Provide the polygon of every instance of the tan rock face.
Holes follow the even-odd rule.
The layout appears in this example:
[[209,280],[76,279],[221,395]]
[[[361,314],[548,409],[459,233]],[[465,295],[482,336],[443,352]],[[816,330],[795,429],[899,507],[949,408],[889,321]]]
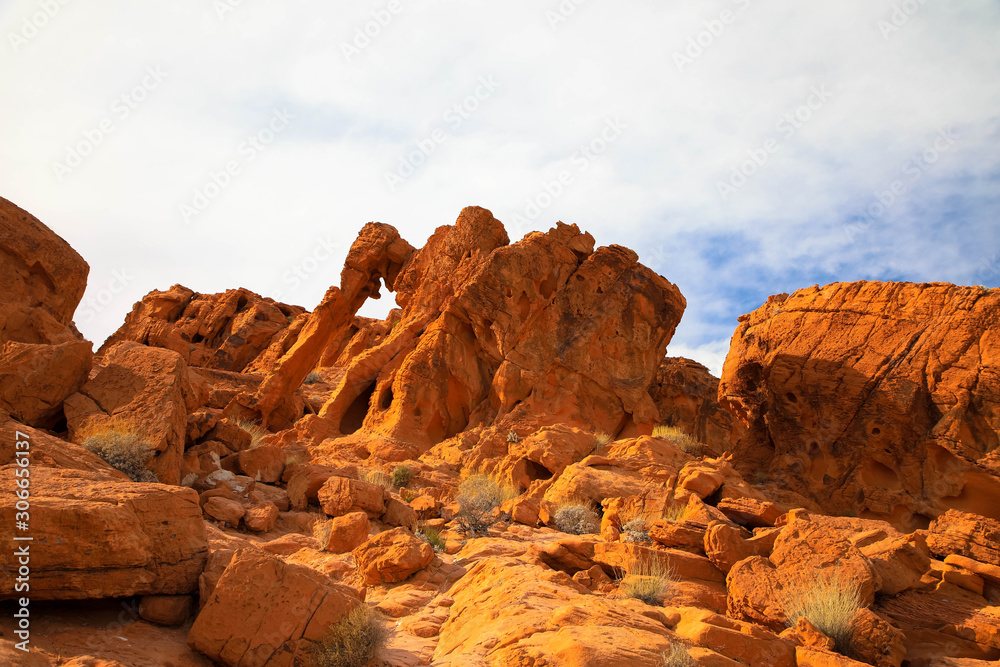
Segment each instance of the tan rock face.
[[179,484],[184,448],[188,412],[198,406],[197,391],[187,372],[186,362],[175,352],[124,341],[107,350],[103,356],[104,367],[75,394],[67,398],[64,409],[69,425],[71,439],[81,442],[86,435],[116,420],[127,420],[136,426],[157,451],[150,467],[162,483]]
[[731,412],[720,405],[718,398],[719,380],[713,376],[705,366],[692,360],[679,357],[667,357],[661,362],[649,392],[658,409],[660,423],[678,427],[697,441],[705,444],[718,455],[729,450],[745,436],[746,428]]
[[0,299],[0,343],[11,341],[36,344],[56,344],[82,339],[72,322],[73,315],[85,292],[89,266],[66,242],[33,216],[5,199],[0,198],[0,283],[3,287],[3,295]]
[[188,644],[214,661],[231,667],[302,664],[308,655],[309,647],[331,626],[362,602],[354,589],[337,584],[321,573],[302,565],[286,563],[276,556],[254,549],[241,549],[235,553],[216,584],[190,630]]
[[327,515],[336,517],[358,510],[366,512],[371,518],[377,518],[385,512],[385,491],[381,486],[358,480],[335,476],[328,478],[318,492],[319,504]]
[[931,524],[927,541],[932,553],[942,558],[952,554],[968,557],[991,565],[1000,566],[1000,521],[968,513],[950,510]]
[[343,553],[351,551],[368,540],[370,528],[370,523],[367,515],[363,512],[353,512],[331,520],[329,533],[324,543],[320,545],[323,550],[334,553]]
[[903,529],[923,528],[940,512],[951,508],[1000,519],[1000,480],[986,465],[987,455],[1000,444],[1000,375],[996,373],[1000,331],[995,314],[1000,306],[1000,291],[936,283],[926,284],[858,282],[833,284],[772,297],[762,308],[740,318],[719,386],[719,397],[750,429],[736,457],[747,470],[764,468],[787,479],[794,490],[814,500],[829,511],[886,519]]
[[181,355],[189,365],[241,372],[269,347],[293,321],[305,312],[303,308],[279,303],[244,289],[227,290],[223,293],[207,295],[196,293],[180,285],[175,285],[168,290],[151,292],[135,305],[122,326],[103,344],[99,354],[120,342],[132,341],[153,347],[170,349]]
[[[77,470],[33,467],[31,473],[31,531],[34,538],[31,550],[31,594],[33,600],[125,597],[140,594],[188,594],[198,589],[198,577],[205,565],[207,540],[196,493],[190,489],[161,485],[93,479],[95,474]],[[0,507],[6,516],[14,516],[14,478],[12,466],[0,469]],[[5,559],[2,564],[4,587],[0,595],[12,595],[15,571],[12,559]],[[13,521],[0,526],[0,538],[13,545]]]
[[352,552],[358,565],[359,573],[369,585],[402,581],[411,575],[428,566],[434,558],[433,547],[417,538],[405,528],[400,527],[378,534],[357,547]]

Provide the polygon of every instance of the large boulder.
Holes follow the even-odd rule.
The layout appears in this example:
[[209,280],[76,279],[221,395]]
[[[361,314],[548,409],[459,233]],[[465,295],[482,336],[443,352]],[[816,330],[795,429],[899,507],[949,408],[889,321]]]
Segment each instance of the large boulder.
[[209,594],[188,635],[188,644],[217,663],[233,667],[306,664],[312,644],[319,640],[327,629],[363,602],[357,590],[336,583],[324,574],[303,565],[286,563],[275,555],[256,549],[241,549],[235,552]]
[[0,298],[0,343],[11,341],[38,344],[56,344],[82,339],[72,322],[73,315],[85,292],[89,266],[66,242],[33,216],[0,196],[0,283],[3,287],[3,294]]
[[175,285],[166,291],[152,291],[135,304],[120,328],[107,339],[99,353],[120,342],[131,341],[175,351],[191,365],[230,371],[241,371],[255,360],[297,317],[305,312],[303,308],[276,302],[242,288],[211,295],[200,294],[180,285]]
[[1000,519],[1000,467],[991,452],[1000,445],[1000,356],[1000,290],[940,284],[857,282],[836,283],[771,297],[761,308],[740,318],[719,386],[719,402],[733,410],[750,430],[735,451],[743,471],[765,470],[786,480],[788,486],[833,513],[885,519],[903,529],[926,528],[933,517],[950,508]]
[[79,391],[87,378],[92,366],[93,358],[90,341],[79,340],[53,345],[24,343],[9,341],[0,345],[0,407],[23,422],[34,426],[49,427],[55,426],[62,415],[63,402],[69,396]]
[[[207,554],[207,539],[196,492],[187,488],[123,481],[118,474],[31,466],[30,515],[27,534],[15,530],[15,465],[9,464],[0,470],[0,512],[11,519],[0,524],[0,538],[6,544],[22,544],[13,540],[15,535],[29,534],[33,539],[25,543],[30,551],[30,590],[32,600],[128,597],[134,595],[195,593]],[[15,560],[7,557],[0,564],[3,575],[1,597],[14,596]]]
[[122,342],[108,349],[103,356],[104,367],[75,394],[66,399],[64,410],[68,421],[71,439],[81,443],[90,434],[97,433],[113,424],[129,424],[151,443],[156,452],[150,467],[162,483],[179,484],[186,434],[188,412],[196,408],[199,402],[199,391],[187,373],[187,365],[179,354],[170,350],[149,347],[133,342]]
[[417,538],[406,528],[399,527],[374,536],[356,548],[352,552],[357,563],[360,574],[369,585],[402,581],[411,575],[428,566],[434,560],[434,550],[429,544]]

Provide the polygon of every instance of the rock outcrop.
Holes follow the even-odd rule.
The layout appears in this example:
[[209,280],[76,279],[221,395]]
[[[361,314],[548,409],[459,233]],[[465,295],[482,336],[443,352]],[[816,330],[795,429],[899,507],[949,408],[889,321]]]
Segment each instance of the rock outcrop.
[[766,469],[831,512],[886,519],[903,528],[926,528],[934,517],[951,508],[1000,519],[1000,481],[996,464],[988,457],[1000,445],[1000,357],[1000,290],[932,284],[858,282],[836,283],[772,297],[765,306],[740,318],[719,386],[720,401],[735,412],[750,430],[735,452],[744,470]]

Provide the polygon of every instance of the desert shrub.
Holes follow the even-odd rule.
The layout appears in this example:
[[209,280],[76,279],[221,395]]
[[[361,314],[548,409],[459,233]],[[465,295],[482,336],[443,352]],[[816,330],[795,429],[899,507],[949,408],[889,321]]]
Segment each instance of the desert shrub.
[[674,443],[683,451],[690,453],[700,447],[699,443],[679,428],[674,426],[669,426],[660,424],[655,426],[653,430],[653,437],[666,439]]
[[659,606],[672,592],[676,583],[676,579],[672,570],[657,559],[635,559],[628,567],[619,585],[619,591],[622,595],[640,600],[652,606]]
[[613,441],[612,437],[609,433],[601,432],[596,434],[595,433],[593,446],[591,453],[596,453]]
[[411,481],[415,474],[414,470],[408,466],[404,465],[398,465],[393,471],[391,475],[391,483],[396,487],[404,487]]
[[515,430],[510,430],[507,435],[507,443],[517,443],[521,440]]
[[158,478],[148,467],[149,461],[155,453],[155,446],[139,434],[137,429],[126,423],[114,423],[85,435],[81,445],[136,482],[159,482]]
[[360,470],[358,476],[359,476],[359,480],[380,486],[387,490],[392,490],[394,489],[390,475],[384,472],[376,470]]
[[481,473],[475,473],[467,477],[460,483],[458,495],[456,499],[460,509],[455,518],[463,532],[471,536],[479,534],[485,534],[495,521],[492,516],[495,509],[499,507],[502,503],[517,496],[516,490],[509,486],[502,485],[488,475]]
[[317,667],[362,667],[377,657],[387,643],[389,632],[378,617],[378,613],[363,603],[329,628],[314,648],[313,657]]
[[252,449],[261,445],[264,438],[269,435],[268,431],[260,425],[248,420],[238,420],[234,423],[240,428],[250,434],[251,438],[250,448]]
[[408,503],[416,499],[420,495],[418,492],[408,489],[404,488],[400,490],[400,495],[403,500]]
[[652,541],[649,535],[649,529],[645,519],[638,517],[627,522],[622,526],[621,533],[622,538],[627,542],[638,543],[647,543]]
[[588,506],[583,504],[567,504],[558,508],[552,517],[557,528],[563,532],[576,535],[600,533],[600,521],[596,512]]
[[415,536],[429,544],[434,548],[435,552],[442,552],[445,548],[445,540],[441,536],[441,531],[435,527],[426,526],[415,531]]
[[314,524],[313,529],[313,537],[319,541],[321,549],[325,548],[329,540],[330,535],[332,531],[333,523],[332,519],[325,521],[319,521]]
[[319,382],[322,380],[322,376],[320,373],[313,371],[308,374],[305,378],[303,382],[308,385],[314,384]]
[[661,655],[660,667],[695,667],[697,664],[690,654],[686,645],[672,643],[670,648]]
[[835,642],[835,650],[847,656],[851,648],[850,640],[855,617],[861,606],[858,588],[840,581],[832,577],[818,579],[810,584],[786,590],[783,603],[788,624],[793,627],[800,617],[804,617]]

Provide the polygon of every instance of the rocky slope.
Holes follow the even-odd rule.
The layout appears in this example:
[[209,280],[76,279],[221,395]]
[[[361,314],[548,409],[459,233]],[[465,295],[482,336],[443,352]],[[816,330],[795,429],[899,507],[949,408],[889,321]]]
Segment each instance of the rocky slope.
[[[678,289],[619,246],[596,248],[591,235],[564,223],[513,243],[489,211],[471,206],[416,249],[387,224],[366,224],[348,253],[340,281],[311,313],[238,289],[207,296],[178,285],[145,296],[95,355],[71,323],[86,282],[87,265],[63,240],[27,213],[0,199],[0,343],[0,541],[13,545],[20,461],[15,442],[30,440],[31,654],[17,650],[15,560],[2,558],[0,662],[19,666],[310,666],[330,630],[370,607],[389,638],[371,665],[508,666],[804,665],[969,666],[1000,660],[1000,517],[998,513],[998,291],[937,284],[850,283],[779,295],[740,320],[721,381],[696,362],[663,356],[686,305]],[[857,608],[839,630],[812,611],[801,617],[795,611],[816,591],[855,598]],[[385,285],[399,306],[383,322],[357,317],[358,309]],[[120,442],[131,458],[117,459],[94,454],[95,442]]]

